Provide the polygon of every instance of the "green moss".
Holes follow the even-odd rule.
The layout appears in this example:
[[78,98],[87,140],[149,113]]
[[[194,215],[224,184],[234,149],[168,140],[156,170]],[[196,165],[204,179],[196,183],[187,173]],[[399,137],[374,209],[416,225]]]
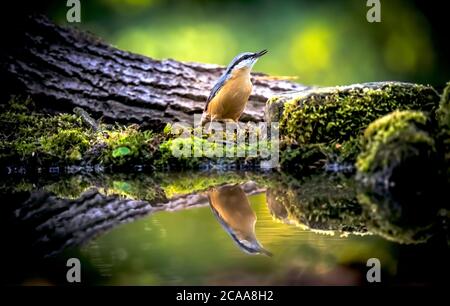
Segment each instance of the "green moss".
[[364,133],[362,151],[357,159],[357,178],[365,188],[358,194],[358,200],[363,207],[366,223],[368,230],[387,239],[406,244],[423,243],[435,234],[437,208],[441,203],[442,191],[445,187],[439,174],[440,160],[436,147],[436,140],[433,133],[435,128],[434,123],[425,113],[417,111],[395,111],[376,120],[368,126]]
[[34,108],[34,104],[31,98],[27,97],[15,96],[13,96],[8,103],[7,107],[8,107],[10,112],[16,113],[23,114],[27,112],[32,108]]
[[84,150],[88,147],[89,143],[88,139],[91,135],[86,134],[81,127],[81,121],[77,116],[66,114],[53,115],[53,116],[34,112],[34,103],[29,99],[13,98],[5,105],[3,105],[0,113],[0,158],[26,161],[32,158],[38,158],[41,160],[53,160],[56,156],[58,160],[70,159],[69,160],[79,159]]
[[427,86],[397,83],[387,84],[379,87],[363,86],[355,86],[351,88],[331,88],[317,89],[299,96],[292,100],[286,102],[280,124],[280,132],[287,137],[294,139],[300,144],[323,143],[341,143],[361,134],[372,121],[397,109],[431,110],[436,105],[438,97],[434,90]]
[[[359,172],[364,173],[371,173],[390,166],[393,163],[400,163],[410,149],[409,145],[430,147],[430,150],[434,150],[434,140],[430,137],[426,131],[421,130],[427,124],[428,118],[424,113],[415,111],[396,111],[375,121],[368,126],[364,133],[364,139],[363,150],[357,159],[356,165]],[[389,153],[385,148],[394,148]]]
[[441,96],[441,101],[438,109],[436,115],[439,126],[438,138],[439,142],[439,150],[443,152],[444,158],[446,164],[445,166],[447,170],[447,175],[450,183],[450,82],[448,82]]
[[97,131],[85,126],[81,117],[76,114],[62,114],[52,115],[35,112],[33,102],[29,99],[12,98],[7,104],[2,106],[2,111],[0,115],[0,159],[9,162],[27,162],[33,159],[42,165],[53,163],[78,163],[88,160],[94,163],[100,163],[104,165],[122,166],[128,163],[136,164],[141,163],[151,163],[154,152],[159,148],[159,138],[149,131],[140,131],[137,125],[123,126],[118,125],[111,127],[104,125]]
[[44,153],[59,159],[70,161],[78,161],[82,159],[82,154],[90,147],[89,135],[85,134],[85,131],[79,128],[73,128],[69,129],[59,129],[56,133],[49,136],[42,136],[39,141],[41,145],[40,148],[42,151]]
[[[203,152],[198,152],[197,148],[201,148],[207,141],[203,139],[196,137],[192,136],[190,137],[169,139],[161,144],[159,148],[160,154],[159,158],[156,162],[156,166],[160,168],[189,169],[194,169],[198,168],[204,155]],[[173,155],[174,150],[180,152],[179,155]]]
[[35,185],[31,182],[28,180],[24,178],[23,178],[18,181],[8,181],[2,180],[2,183],[0,187],[0,191],[4,194],[11,193],[16,193],[29,192],[35,189]]
[[436,113],[439,124],[442,128],[450,130],[450,82],[448,82],[441,96],[441,100],[439,106],[439,107]]
[[303,148],[302,150],[310,154],[309,146],[320,144],[322,151],[326,151],[328,156],[333,158],[340,162],[345,161],[354,162],[360,150],[360,139],[367,126],[373,121],[395,110],[411,110],[432,111],[438,105],[439,97],[435,90],[429,86],[394,82],[385,82],[381,83],[371,83],[341,87],[319,88],[314,88],[291,94],[274,97],[268,101],[266,108],[268,120],[272,122],[280,121],[280,135],[283,141],[289,145],[294,144],[294,148]]
[[280,164],[282,169],[289,169],[289,172],[295,174],[300,174],[298,173],[306,174],[310,172],[314,172],[318,169],[323,167],[326,162],[331,159],[332,151],[326,145],[322,144],[313,144],[303,145],[287,144],[285,141],[280,148]]
[[[226,133],[220,133],[214,136],[207,134],[203,134],[202,137],[192,136],[196,134],[194,130],[191,130],[190,136],[186,136],[178,137],[178,135],[174,135],[162,142],[159,148],[159,155],[155,163],[156,166],[161,168],[182,169],[197,169],[203,165],[213,164],[220,167],[224,167],[228,164],[238,167],[245,166],[256,166],[261,160],[258,154],[262,149],[271,151],[271,141],[259,140],[257,144],[249,144],[248,141],[244,142],[236,141],[236,134],[233,134],[232,139],[228,139]],[[253,151],[255,155],[248,154]]]
[[154,152],[157,150],[157,143],[155,143],[155,139],[153,133],[150,131],[140,131],[138,125],[133,125],[126,127],[117,127],[113,130],[109,130],[99,134],[99,138],[97,141],[106,145],[101,155],[101,161],[105,164],[123,165],[129,163],[135,163],[135,164],[148,162],[152,160]]
[[[194,136],[182,137],[175,133],[172,125],[167,125],[163,132],[159,133],[143,130],[137,125],[122,126],[118,124],[111,126],[95,123],[97,128],[93,128],[85,121],[95,121],[84,111],[79,108],[75,114],[70,114],[49,115],[33,112],[32,101],[27,100],[22,104],[17,100],[13,99],[4,108],[0,118],[2,130],[0,134],[0,161],[5,163],[26,163],[32,161],[44,166],[55,163],[85,164],[85,163],[124,168],[130,165],[144,165],[167,169],[197,169],[204,165],[213,165],[223,167],[227,165],[252,166],[258,167],[259,157],[249,156],[248,152],[259,152],[263,149],[270,150],[270,141],[258,141],[258,145],[251,145],[247,142],[243,143],[236,142],[236,134],[233,134],[233,139],[227,139],[224,133],[216,135],[223,141],[216,141],[217,137],[203,133],[201,137]],[[213,154],[218,148],[223,153]],[[237,151],[246,153],[238,157]],[[190,129],[191,135],[195,134],[196,130]],[[174,151],[184,151],[177,155]],[[248,134],[248,129],[242,130]]]

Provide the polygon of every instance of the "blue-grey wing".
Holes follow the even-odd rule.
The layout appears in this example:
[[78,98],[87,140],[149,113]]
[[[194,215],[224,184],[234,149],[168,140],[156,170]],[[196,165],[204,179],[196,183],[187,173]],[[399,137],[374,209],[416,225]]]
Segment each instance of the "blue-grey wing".
[[223,74],[218,80],[214,86],[213,87],[208,98],[205,106],[204,111],[207,111],[208,106],[210,101],[213,99],[223,86],[228,78],[229,77],[225,74]]

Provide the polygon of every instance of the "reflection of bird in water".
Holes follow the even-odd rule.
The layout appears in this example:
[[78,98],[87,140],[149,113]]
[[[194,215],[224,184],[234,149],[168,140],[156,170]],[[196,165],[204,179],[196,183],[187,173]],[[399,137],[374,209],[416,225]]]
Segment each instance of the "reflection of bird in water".
[[263,248],[256,238],[255,231],[256,216],[251,207],[248,199],[242,188],[238,185],[227,185],[219,187],[213,188],[209,191],[209,200],[212,210],[219,221],[224,228],[241,249],[250,254],[262,254],[272,256],[270,252]]

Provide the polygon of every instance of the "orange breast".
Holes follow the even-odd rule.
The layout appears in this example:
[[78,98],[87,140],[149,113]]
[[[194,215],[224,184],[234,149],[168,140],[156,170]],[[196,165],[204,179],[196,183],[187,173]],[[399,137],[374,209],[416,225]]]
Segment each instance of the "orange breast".
[[244,110],[252,90],[252,84],[250,80],[250,69],[244,68],[245,69],[240,69],[234,72],[230,78],[211,101],[208,106],[208,112],[213,119],[227,119],[238,120]]
[[214,208],[224,222],[236,235],[238,239],[247,239],[249,240],[256,239],[254,231],[255,230],[256,216],[252,209],[249,201],[245,193],[239,185],[235,186],[224,186],[212,189],[209,192],[210,205]]

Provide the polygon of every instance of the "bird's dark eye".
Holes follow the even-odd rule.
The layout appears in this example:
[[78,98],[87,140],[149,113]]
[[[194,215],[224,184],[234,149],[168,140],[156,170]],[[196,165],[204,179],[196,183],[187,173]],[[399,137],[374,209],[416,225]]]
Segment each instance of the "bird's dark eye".
[[228,68],[229,70],[227,71],[231,71],[235,67],[241,62],[252,57],[254,55],[252,54],[244,54],[246,55],[242,55],[240,58],[236,59],[234,63],[232,63],[232,65]]
[[242,56],[240,60],[237,62],[239,63],[247,59],[251,58],[251,55],[246,55]]

